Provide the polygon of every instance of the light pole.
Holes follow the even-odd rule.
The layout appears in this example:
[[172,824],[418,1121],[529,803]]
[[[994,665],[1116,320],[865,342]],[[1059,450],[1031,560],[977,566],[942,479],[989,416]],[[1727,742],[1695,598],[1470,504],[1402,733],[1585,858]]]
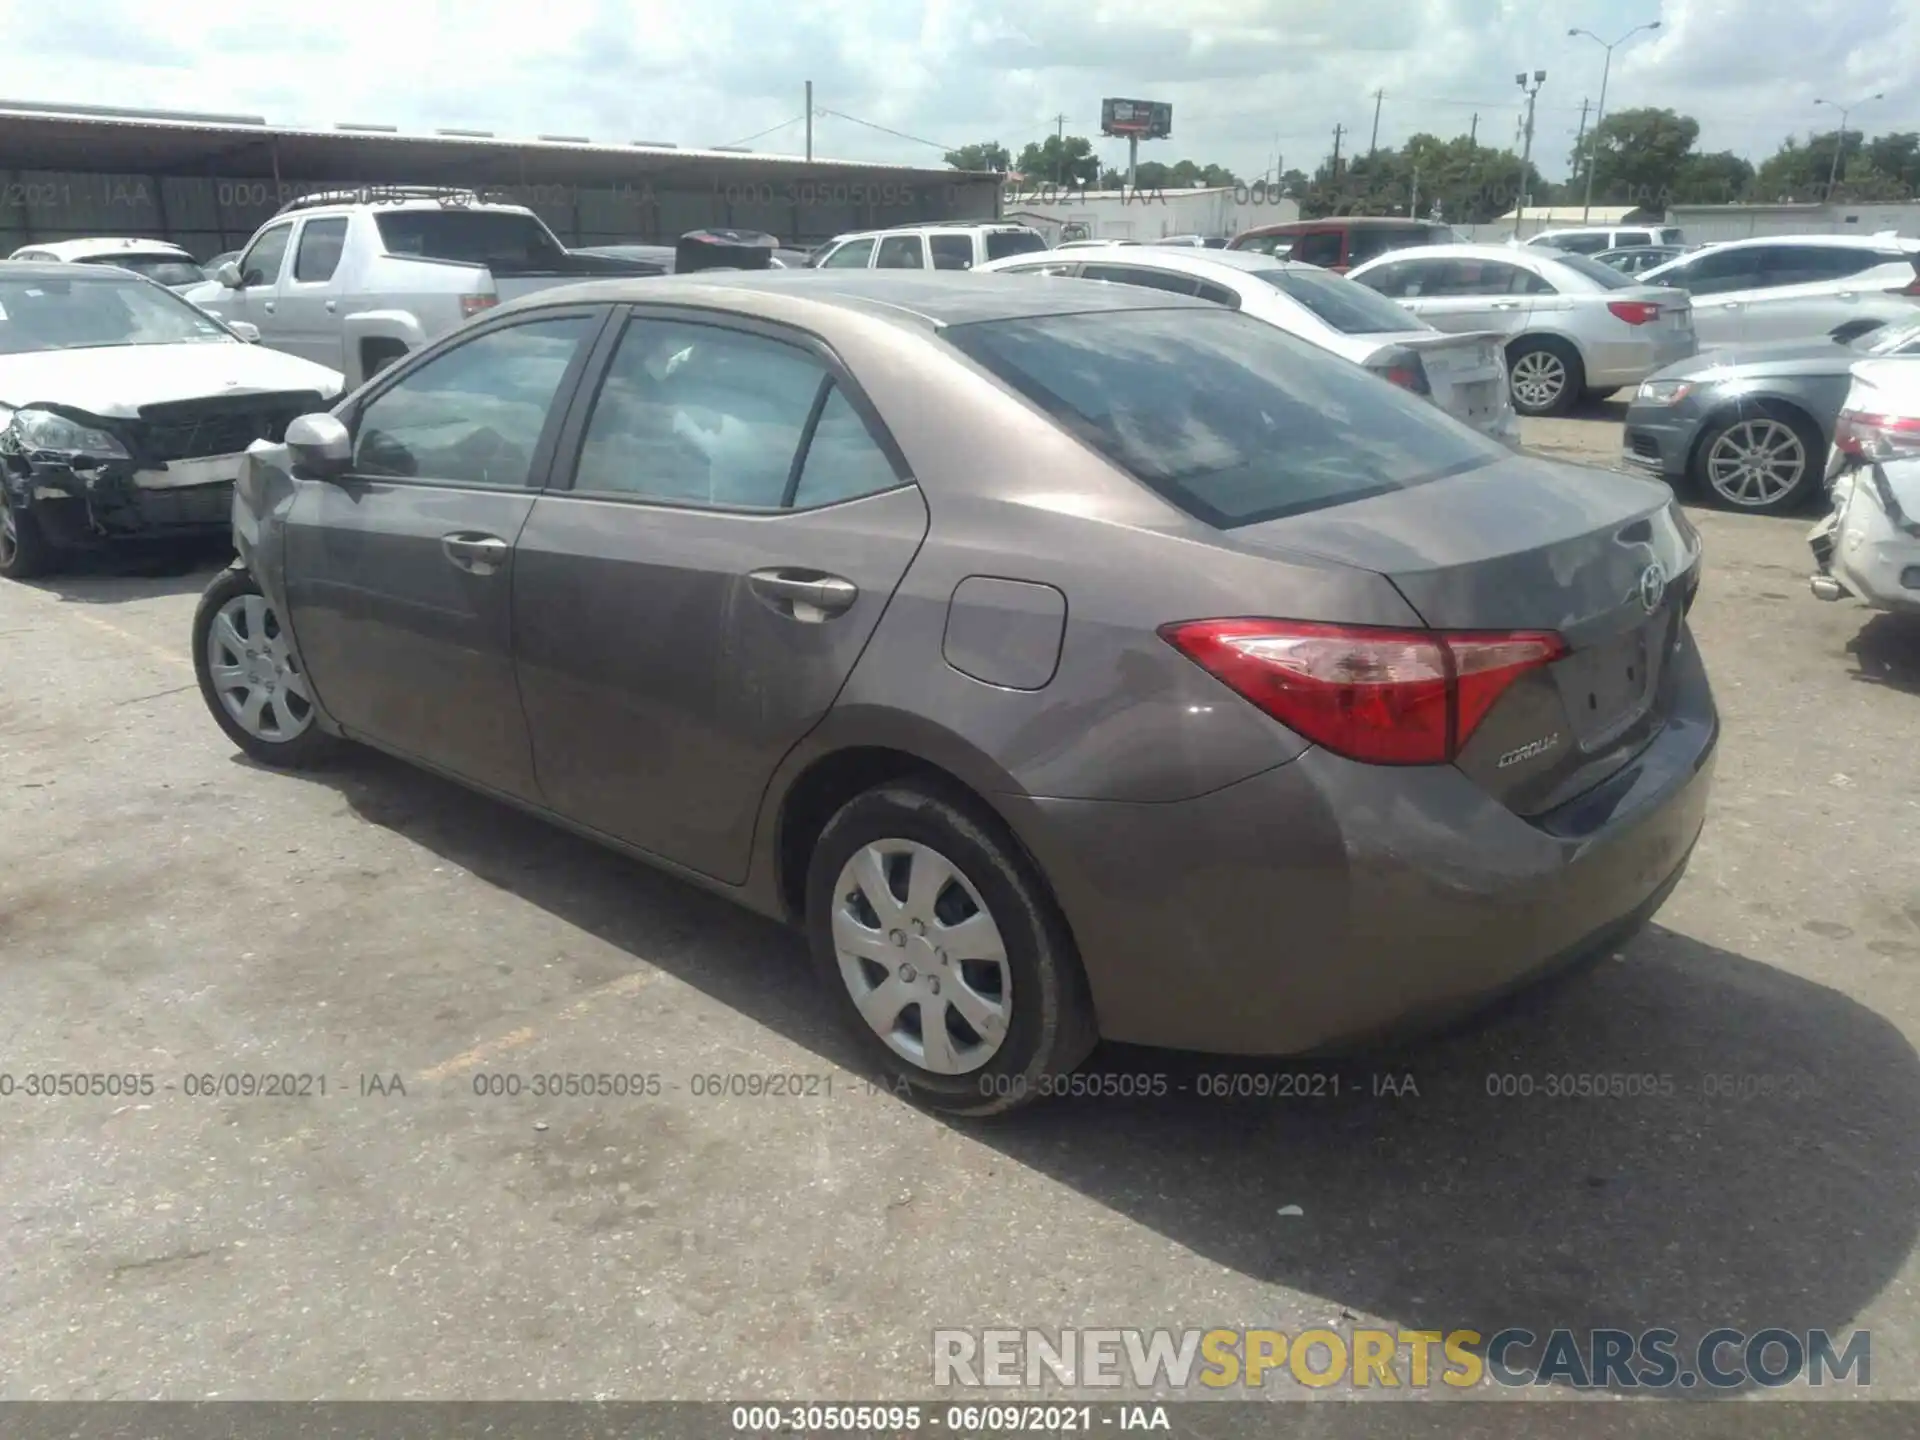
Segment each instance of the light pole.
[[1524,139],[1519,189],[1516,204],[1513,236],[1516,241],[1521,237],[1529,185],[1531,146],[1534,132],[1535,104],[1537,95],[1547,76],[1545,70],[1535,70],[1530,88],[1527,73],[1516,73],[1516,82],[1527,95],[1527,107],[1524,123]]
[[1843,107],[1832,101],[1816,98],[1815,105],[1825,105],[1840,111],[1840,124],[1825,198],[1830,201],[1837,182],[1837,177],[1844,146],[1847,120],[1852,110],[1872,101],[1884,99],[1884,94],[1876,93]]
[[1603,77],[1591,140],[1587,144],[1585,194],[1582,223],[1586,224],[1590,214],[1593,185],[1593,152],[1603,118],[1612,54],[1615,48],[1642,31],[1653,31],[1661,28],[1662,22],[1657,20],[1637,26],[1612,43],[1605,42],[1592,32],[1581,28],[1571,28],[1568,33],[1570,37],[1586,37],[1601,45],[1606,53]]

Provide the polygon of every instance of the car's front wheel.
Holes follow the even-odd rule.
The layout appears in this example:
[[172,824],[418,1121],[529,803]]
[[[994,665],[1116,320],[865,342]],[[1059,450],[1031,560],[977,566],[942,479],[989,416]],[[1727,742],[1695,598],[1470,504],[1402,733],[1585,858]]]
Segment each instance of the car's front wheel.
[[60,551],[46,536],[37,519],[29,510],[18,509],[0,486],[0,576],[10,579],[22,580],[49,574],[58,568]]
[[1804,417],[1781,407],[1723,419],[1709,428],[1695,452],[1694,479],[1720,504],[1752,513],[1772,515],[1790,513],[1806,502],[1823,478],[1827,447],[1817,428]]
[[873,1064],[922,1103],[951,1113],[979,1115],[1000,1112],[1057,1091],[1092,1049],[1097,1038],[1085,981],[1070,937],[1043,885],[1000,822],[970,797],[934,783],[901,780],[851,799],[829,822],[815,847],[808,874],[806,926],[816,967],[841,1004],[844,1019]]
[[194,666],[202,695],[216,722],[246,754],[264,763],[282,768],[306,768],[319,763],[335,751],[338,742],[318,726],[310,686],[298,663],[279,615],[250,572],[234,567],[223,572],[207,589],[197,607],[192,632]]

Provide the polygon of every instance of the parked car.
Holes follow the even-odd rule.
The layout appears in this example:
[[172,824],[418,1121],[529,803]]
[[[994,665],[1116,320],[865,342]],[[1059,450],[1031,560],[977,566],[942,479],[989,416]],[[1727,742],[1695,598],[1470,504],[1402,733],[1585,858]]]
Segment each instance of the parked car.
[[1440,331],[1355,281],[1307,264],[1277,260],[1255,251],[1208,251],[1182,247],[1084,248],[992,262],[978,269],[987,272],[1048,275],[1134,285],[1206,299],[1253,316],[1427,398],[1455,418],[1511,445],[1519,442],[1518,422],[1507,392],[1501,334],[1453,335]]
[[1110,246],[1137,246],[1142,243],[1134,239],[1116,238],[1112,239],[1077,239],[1060,241],[1051,248],[1055,250],[1102,248]]
[[577,247],[572,250],[572,254],[623,260],[638,266],[650,267],[653,273],[671,273],[674,267],[675,246],[640,244],[614,244],[612,245]]
[[1636,246],[1598,252],[1593,258],[1627,275],[1638,275],[1688,253],[1682,246]]
[[234,508],[242,564],[214,580],[196,611],[192,654],[209,711],[235,745],[269,765],[311,765],[342,735],[426,764],[799,927],[857,1045],[908,1093],[954,1112],[1003,1111],[1071,1072],[1100,1038],[1228,1053],[1295,1053],[1447,1016],[1576,959],[1610,953],[1665,900],[1701,831],[1718,728],[1707,676],[1685,620],[1700,577],[1699,542],[1664,484],[1517,454],[1243,313],[1138,286],[831,271],[604,283],[506,304],[250,453]]
[[1230,244],[1230,237],[1220,236],[1206,236],[1195,234],[1183,234],[1162,237],[1145,243],[1160,246],[1190,247],[1212,249],[1226,249]]
[[506,299],[589,277],[646,274],[646,267],[623,259],[568,252],[533,212],[520,206],[480,203],[472,197],[428,188],[412,194],[397,188],[376,201],[355,192],[319,193],[293,201],[255,234],[239,260],[220,268],[217,278],[183,292],[194,304],[223,319],[246,321],[260,331],[264,344],[342,371],[354,387],[392,361]]
[[133,540],[228,532],[233,486],[244,449],[255,439],[279,440],[289,419],[333,402],[344,389],[340,372],[260,347],[151,280],[116,268],[87,264],[0,261],[0,575],[16,580],[58,571],[76,552]]
[[839,236],[818,251],[813,268],[944,269],[964,270],[998,258],[1049,249],[1045,236],[1030,227],[1012,223],[952,222],[894,227],[886,230],[856,232]]
[[112,266],[132,271],[173,290],[183,291],[204,281],[203,272],[184,248],[164,241],[132,238],[101,238],[39,243],[22,247],[11,254],[11,260]]
[[1878,236],[1821,235],[1740,240],[1704,246],[1639,276],[1643,283],[1684,290],[1692,296],[1696,330],[1702,347],[1822,337],[1842,327],[1859,331],[1916,318],[1915,302],[1920,299],[1920,241]]
[[1681,247],[1685,244],[1682,228],[1673,226],[1641,224],[1635,225],[1561,227],[1544,230],[1529,238],[1525,244],[1572,253],[1596,256],[1602,252],[1627,248],[1641,248],[1658,246]]
[[1589,257],[1534,247],[1453,245],[1385,257],[1354,270],[1351,276],[1443,330],[1496,330],[1507,336],[1507,362],[1514,407],[1524,415],[1560,414],[1584,395],[1603,396],[1695,353],[1696,347],[1686,296],[1639,284]]
[[1851,596],[1875,610],[1920,616],[1920,363],[1902,359],[1872,359],[1854,365],[1851,387],[1838,422],[1828,472],[1832,509],[1807,536],[1818,568],[1810,578],[1811,592],[1820,600],[1835,601]]
[[1451,228],[1440,223],[1392,217],[1336,217],[1319,220],[1290,222],[1254,228],[1234,237],[1228,249],[1249,250],[1315,265],[1341,273],[1392,251],[1412,247],[1452,243],[1456,237]]
[[1920,354],[1920,311],[1904,326],[1879,328],[1845,343],[1826,338],[1711,350],[1659,372],[1641,384],[1627,412],[1623,440],[1623,459],[1736,509],[1765,514],[1785,513],[1800,507],[1820,490],[1837,420],[1848,393],[1852,367],[1862,361]]
[[775,250],[770,262],[771,268],[811,268],[813,262],[811,250],[783,246]]

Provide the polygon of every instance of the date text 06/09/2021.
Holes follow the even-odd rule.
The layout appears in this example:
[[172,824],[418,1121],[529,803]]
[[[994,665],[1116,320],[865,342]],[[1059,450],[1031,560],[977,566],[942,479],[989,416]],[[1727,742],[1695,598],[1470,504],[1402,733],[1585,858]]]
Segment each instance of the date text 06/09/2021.
[[848,1433],[853,1434],[884,1433],[893,1435],[928,1430],[957,1436],[1031,1433],[1051,1436],[1091,1433],[1097,1430],[1170,1431],[1173,1425],[1164,1404],[971,1403],[943,1405],[909,1403],[853,1404],[788,1403],[735,1405],[731,1408],[730,1427],[735,1435]]

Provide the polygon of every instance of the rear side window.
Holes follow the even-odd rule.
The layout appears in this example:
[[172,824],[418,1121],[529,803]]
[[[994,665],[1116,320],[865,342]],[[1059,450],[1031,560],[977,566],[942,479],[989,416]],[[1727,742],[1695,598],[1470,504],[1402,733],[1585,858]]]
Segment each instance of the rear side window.
[[1682,230],[1674,226],[1658,230],[1656,244],[1678,246],[1684,243]]
[[1022,229],[1007,231],[990,231],[986,236],[986,255],[988,260],[1049,249],[1044,237],[1036,231]]
[[1609,248],[1636,247],[1655,243],[1653,232],[1639,230],[1627,230],[1614,233],[1610,247],[1602,247]]
[[1401,229],[1364,227],[1353,231],[1349,241],[1348,264],[1355,265],[1396,250],[1421,246],[1433,243],[1430,231],[1424,228]]
[[1283,257],[1289,256],[1295,237],[1284,234],[1253,235],[1230,248]]
[[1316,231],[1303,234],[1295,238],[1288,259],[1323,267],[1338,266],[1342,260],[1344,235],[1339,231]]
[[1085,279],[1125,284],[1190,296],[1195,293],[1197,286],[1196,277],[1144,267],[1095,264],[1088,264],[1082,268],[1080,274]]
[[1556,263],[1591,281],[1600,288],[1610,290],[1631,287],[1635,282],[1615,268],[1589,256],[1580,254],[1563,254],[1554,258]]
[[348,223],[345,216],[308,220],[301,231],[296,254],[293,277],[297,282],[316,283],[330,279],[337,267],[343,250]]
[[917,235],[889,236],[880,242],[875,268],[924,268],[921,238]]
[[1399,490],[1493,462],[1505,449],[1449,419],[1435,406],[1348,365],[1328,364],[1325,352],[1238,312],[1195,308],[1164,311],[1099,312],[954,326],[943,337],[1090,446],[1177,506],[1216,528],[1232,528]]
[[555,268],[564,258],[563,250],[536,217],[511,212],[445,209],[378,213],[374,218],[385,250],[396,256],[486,265],[500,275]]
[[1595,254],[1612,247],[1612,238],[1607,232],[1591,233],[1570,233],[1558,235],[1540,242],[1543,247],[1561,250],[1570,254],[1589,255]]
[[967,270],[973,267],[973,242],[969,236],[945,234],[929,236],[928,241],[933,268],[948,270]]
[[1422,322],[1364,284],[1318,270],[1276,269],[1254,272],[1256,278],[1270,285],[1304,307],[1332,329],[1347,334],[1371,334],[1401,332],[1422,329]]

